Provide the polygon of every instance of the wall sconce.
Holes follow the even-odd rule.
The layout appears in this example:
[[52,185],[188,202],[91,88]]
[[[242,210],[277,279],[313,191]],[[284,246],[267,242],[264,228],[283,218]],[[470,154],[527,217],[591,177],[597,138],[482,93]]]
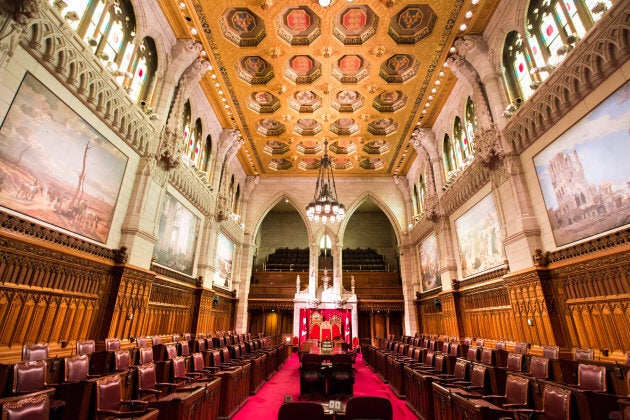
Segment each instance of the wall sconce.
[[134,315],[132,314],[134,313],[129,313],[126,318],[128,320],[133,320]]
[[527,325],[531,327],[535,325],[534,319],[530,318],[528,318],[527,321]]

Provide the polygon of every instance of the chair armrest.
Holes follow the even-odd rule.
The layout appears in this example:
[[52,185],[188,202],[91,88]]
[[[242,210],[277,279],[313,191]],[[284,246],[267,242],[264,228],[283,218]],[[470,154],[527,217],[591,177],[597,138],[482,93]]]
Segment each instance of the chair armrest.
[[485,400],[503,400],[503,401],[507,399],[507,397],[503,395],[484,395],[481,397]]
[[138,389],[137,392],[139,395],[148,394],[152,394],[158,396],[163,393],[162,392],[162,391],[155,389]]
[[134,412],[141,412],[145,411],[148,407],[148,403],[147,401],[139,400],[122,400],[120,403],[125,406],[129,406]]

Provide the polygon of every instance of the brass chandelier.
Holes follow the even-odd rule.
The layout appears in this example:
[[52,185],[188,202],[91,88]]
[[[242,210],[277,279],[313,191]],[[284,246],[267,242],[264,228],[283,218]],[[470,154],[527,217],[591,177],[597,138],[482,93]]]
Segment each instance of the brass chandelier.
[[327,153],[328,141],[324,141],[324,154],[321,160],[313,201],[308,204],[306,208],[306,215],[309,221],[328,223],[333,223],[343,220],[345,216],[345,206],[338,201],[335,183],[332,168],[332,163]]

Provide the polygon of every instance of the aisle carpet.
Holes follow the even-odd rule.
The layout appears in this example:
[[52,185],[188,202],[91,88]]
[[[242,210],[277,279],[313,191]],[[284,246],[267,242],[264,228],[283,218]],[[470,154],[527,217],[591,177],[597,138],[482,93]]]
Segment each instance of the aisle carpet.
[[[284,395],[291,395],[294,401],[299,401],[299,361],[297,353],[293,353],[281,368],[271,379],[265,383],[255,395],[249,397],[248,401],[232,419],[237,420],[248,420],[252,419],[269,420],[277,419],[277,415],[280,405],[284,402]],[[403,420],[416,419],[415,415],[405,406],[405,401],[396,397],[387,385],[382,382],[370,369],[358,354],[355,365],[356,371],[355,376],[354,395],[359,396],[367,395],[387,397],[393,404],[394,420]]]

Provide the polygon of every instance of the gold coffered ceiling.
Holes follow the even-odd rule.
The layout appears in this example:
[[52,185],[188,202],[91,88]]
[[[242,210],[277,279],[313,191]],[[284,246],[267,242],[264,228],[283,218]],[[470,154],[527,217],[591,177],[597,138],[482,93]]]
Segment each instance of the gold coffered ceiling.
[[335,0],[330,7],[321,7],[316,0],[212,0],[176,3],[160,0],[178,38],[195,38],[203,43],[205,56],[213,66],[201,82],[222,123],[240,130],[246,141],[238,155],[248,174],[266,176],[316,176],[324,149],[323,142],[328,139],[335,176],[388,176],[404,174],[415,151],[409,144],[409,139],[416,125],[431,126],[456,79],[443,64],[455,39],[465,33],[480,33],[497,0],[472,5],[471,0],[409,1],[384,0],[358,1]]

